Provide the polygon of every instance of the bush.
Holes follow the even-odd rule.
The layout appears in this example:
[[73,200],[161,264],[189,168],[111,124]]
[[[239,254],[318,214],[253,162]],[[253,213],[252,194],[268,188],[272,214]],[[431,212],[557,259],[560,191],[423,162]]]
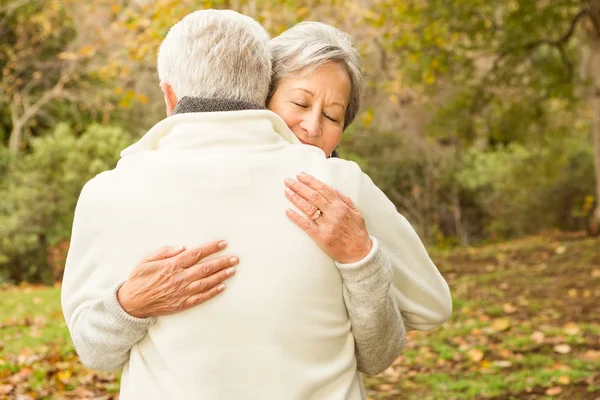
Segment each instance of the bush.
[[21,157],[12,156],[5,148],[0,153],[0,167],[3,171],[0,188],[0,278],[18,282],[23,280],[49,283],[61,277],[67,242],[70,236],[74,210],[80,190],[87,181],[97,174],[114,166],[122,149],[132,142],[132,138],[117,128],[92,125],[79,137],[65,124],[61,124],[49,135],[32,139],[32,151]]
[[585,230],[585,207],[589,207],[590,199],[594,192],[593,156],[589,138],[584,135],[574,135],[568,137],[549,139],[542,147],[530,148],[520,144],[513,144],[495,151],[483,152],[471,151],[466,155],[464,166],[457,177],[466,194],[474,199],[476,205],[483,210],[485,217],[481,222],[490,237],[508,237],[537,232],[544,229],[555,228],[567,230]]

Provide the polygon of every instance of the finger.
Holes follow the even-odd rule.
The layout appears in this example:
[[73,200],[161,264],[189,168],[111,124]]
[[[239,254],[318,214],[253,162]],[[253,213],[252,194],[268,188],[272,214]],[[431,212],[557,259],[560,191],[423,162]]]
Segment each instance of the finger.
[[291,190],[306,200],[314,205],[321,210],[325,211],[330,204],[319,192],[296,180],[289,178],[285,180],[285,185]]
[[214,241],[212,242],[206,243],[200,246],[196,247],[189,248],[174,258],[172,262],[173,267],[178,268],[188,268],[198,263],[201,259],[205,258],[222,250],[227,246],[227,241]]
[[296,178],[309,187],[318,192],[329,202],[332,203],[338,199],[333,189],[321,181],[314,177],[308,174],[304,173],[299,173]]
[[239,259],[234,256],[226,256],[199,263],[188,268],[182,273],[182,279],[189,282],[195,281],[212,275],[227,268],[235,266],[239,263]]
[[150,262],[162,260],[173,257],[179,254],[185,250],[185,246],[179,246],[175,247],[171,246],[163,246],[157,250],[145,256],[141,261],[141,263],[145,263]]
[[195,295],[206,292],[230,278],[234,275],[236,271],[235,267],[231,267],[224,270],[219,271],[205,278],[200,279],[193,282],[189,284],[186,288],[186,292],[191,295]]
[[334,189],[335,193],[341,198],[348,207],[356,211],[357,211],[357,209],[354,204],[352,200],[348,197],[340,192],[336,189]]
[[320,210],[314,205],[310,203],[303,198],[298,195],[290,189],[286,187],[285,192],[286,197],[297,207],[309,218],[314,221],[318,218],[320,214]]
[[309,219],[302,217],[298,213],[291,209],[286,209],[286,215],[300,228],[311,236],[318,230],[318,225],[313,221]]
[[216,286],[204,292],[188,297],[184,302],[182,309],[187,309],[195,306],[205,302],[215,297],[219,294],[224,291],[226,286],[223,282],[222,284]]

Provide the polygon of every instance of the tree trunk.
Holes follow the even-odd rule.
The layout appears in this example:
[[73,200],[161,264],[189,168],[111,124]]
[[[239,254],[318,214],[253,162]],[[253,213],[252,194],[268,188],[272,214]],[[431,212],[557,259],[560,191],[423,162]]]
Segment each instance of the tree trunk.
[[590,100],[593,114],[592,134],[594,146],[594,164],[596,187],[596,192],[595,197],[596,203],[595,208],[591,216],[589,226],[589,233],[592,235],[600,235],[600,38],[596,38],[592,45],[592,56],[591,69],[593,88]]
[[21,149],[21,143],[22,139],[23,131],[22,127],[18,124],[15,124],[12,128],[9,138],[9,150],[15,154],[19,153]]

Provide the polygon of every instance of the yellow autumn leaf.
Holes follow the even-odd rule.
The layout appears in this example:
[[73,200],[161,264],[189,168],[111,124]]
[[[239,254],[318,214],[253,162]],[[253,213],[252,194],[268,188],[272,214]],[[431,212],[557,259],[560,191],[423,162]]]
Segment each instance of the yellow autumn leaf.
[[479,362],[483,359],[484,355],[483,351],[482,351],[479,349],[474,348],[470,350],[467,352],[469,359],[474,362]]
[[58,380],[65,384],[67,384],[69,381],[72,375],[72,374],[71,370],[67,369],[57,372],[56,376]]
[[511,328],[512,324],[511,320],[507,318],[497,318],[499,319],[494,319],[492,323],[492,327],[495,331],[502,332],[500,331],[505,331]]
[[567,375],[561,375],[557,380],[558,383],[562,385],[569,385],[570,383],[570,377]]
[[573,322],[568,322],[570,323],[565,324],[563,328],[564,332],[571,336],[579,334],[581,330],[579,326]]

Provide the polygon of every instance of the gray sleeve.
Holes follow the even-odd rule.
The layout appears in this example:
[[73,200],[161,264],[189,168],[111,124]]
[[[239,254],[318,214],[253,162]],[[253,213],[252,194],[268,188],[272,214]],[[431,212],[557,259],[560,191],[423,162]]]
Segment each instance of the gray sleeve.
[[401,352],[404,346],[406,335],[406,331],[403,320],[391,288],[393,274],[390,260],[381,249],[376,238],[371,237],[373,244],[371,252],[361,261],[351,264],[341,264],[336,262],[342,276],[343,284],[343,294],[355,340],[358,370],[368,375],[374,375],[381,372],[391,365]]
[[131,348],[145,336],[150,325],[154,322],[156,318],[139,318],[133,317],[124,311],[117,299],[117,292],[123,283],[123,281],[113,288],[110,294],[103,298],[87,302],[78,307],[73,314],[69,328],[77,352],[83,364],[93,369],[109,371],[120,369],[128,361]]

